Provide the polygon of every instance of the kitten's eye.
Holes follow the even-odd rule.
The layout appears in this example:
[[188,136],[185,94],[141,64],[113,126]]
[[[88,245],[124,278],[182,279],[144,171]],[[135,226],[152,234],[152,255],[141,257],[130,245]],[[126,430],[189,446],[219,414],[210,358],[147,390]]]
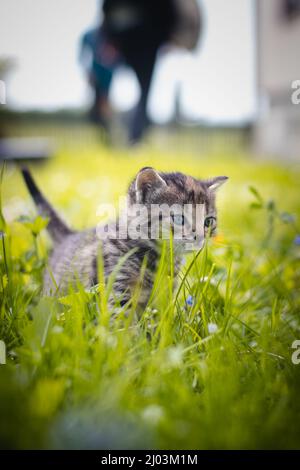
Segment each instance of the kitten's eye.
[[173,214],[172,217],[173,223],[176,225],[184,225],[184,216],[181,214]]
[[212,216],[208,216],[210,217],[206,217],[204,223],[205,228],[213,228],[215,226],[216,222],[216,218]]

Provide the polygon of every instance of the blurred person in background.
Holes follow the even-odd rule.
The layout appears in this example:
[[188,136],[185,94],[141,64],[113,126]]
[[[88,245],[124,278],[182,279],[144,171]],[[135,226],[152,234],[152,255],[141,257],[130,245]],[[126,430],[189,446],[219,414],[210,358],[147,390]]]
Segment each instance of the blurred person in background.
[[137,77],[141,89],[140,99],[129,126],[129,142],[134,143],[140,140],[149,123],[147,112],[147,104],[157,53],[161,46],[168,43],[183,47],[189,50],[193,50],[197,44],[201,27],[201,18],[197,0],[104,0],[103,5],[104,20],[103,27],[107,35],[124,58],[126,62],[134,71]]
[[93,103],[90,112],[90,117],[93,122],[102,126],[109,134],[109,124],[111,117],[111,110],[108,97],[114,71],[118,65],[120,60],[119,54],[115,47],[109,40],[102,26],[88,30],[82,37],[80,51],[80,60],[86,72],[88,81],[94,92]]
[[197,0],[104,0],[102,6],[104,19],[100,27],[87,32],[84,36],[82,42],[82,51],[88,50],[91,57],[88,69],[89,80],[95,90],[95,101],[91,114],[94,121],[99,122],[106,128],[108,123],[110,113],[109,109],[108,96],[114,70],[120,63],[122,59],[136,74],[140,87],[140,98],[129,124],[129,142],[133,144],[140,140],[149,124],[149,119],[147,115],[147,104],[157,53],[160,47],[164,45],[174,45],[192,51],[197,45],[201,29],[201,16]]

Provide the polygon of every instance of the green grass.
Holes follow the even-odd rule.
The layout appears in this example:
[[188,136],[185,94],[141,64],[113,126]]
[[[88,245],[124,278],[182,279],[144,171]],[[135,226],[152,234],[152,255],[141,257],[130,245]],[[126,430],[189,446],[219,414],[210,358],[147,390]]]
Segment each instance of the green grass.
[[[177,290],[172,294],[172,274],[167,250],[158,272],[152,301],[138,325],[121,315],[111,326],[106,315],[106,290],[101,286],[102,295],[81,289],[63,298],[46,298],[41,295],[42,274],[49,244],[16,166],[7,166],[2,185],[2,223],[0,287],[0,339],[5,341],[8,353],[7,364],[0,366],[0,444],[7,448],[200,448],[300,448],[300,367],[291,362],[293,340],[300,339],[300,266],[299,247],[293,242],[299,231],[299,168],[254,159],[249,156],[217,152],[209,157],[172,146],[167,150],[148,145],[134,151],[108,149],[91,141],[86,143],[62,143],[51,162],[31,168],[37,181],[48,197],[74,227],[81,228],[97,223],[97,205],[101,202],[116,202],[138,169],[148,164],[160,170],[177,170],[201,177],[227,174],[231,179],[219,192],[219,238],[209,243],[196,259],[191,256],[187,259]],[[191,294],[193,306],[185,301]]]

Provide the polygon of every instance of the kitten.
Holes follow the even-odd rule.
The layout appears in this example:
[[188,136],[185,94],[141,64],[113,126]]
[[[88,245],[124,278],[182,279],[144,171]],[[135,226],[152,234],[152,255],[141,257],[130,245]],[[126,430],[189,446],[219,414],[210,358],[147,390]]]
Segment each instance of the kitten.
[[[37,187],[28,169],[22,169],[24,179],[41,215],[49,218],[47,229],[54,243],[54,248],[49,260],[50,272],[46,270],[44,277],[44,294],[51,295],[57,292],[61,294],[66,293],[71,282],[75,286],[78,279],[88,289],[97,283],[97,262],[100,247],[102,254],[105,278],[110,275],[121,258],[127,253],[128,257],[118,271],[114,281],[111,305],[117,300],[121,306],[127,304],[141,279],[141,269],[146,256],[146,262],[138,304],[142,309],[147,303],[152,287],[156,268],[159,260],[162,235],[162,225],[159,225],[158,236],[153,236],[151,229],[154,223],[164,224],[164,228],[169,227],[169,234],[173,232],[173,244],[175,256],[175,274],[177,273],[180,262],[188,244],[192,244],[192,249],[202,249],[204,237],[215,233],[217,224],[215,197],[216,190],[228,179],[224,175],[207,180],[198,180],[180,173],[165,173],[159,172],[149,167],[141,169],[130,185],[127,193],[128,209],[125,216],[121,214],[114,223],[101,226],[106,237],[99,237],[99,227],[80,231],[71,230],[61,219],[45,198]],[[136,237],[127,233],[120,238],[120,227],[126,218],[127,223],[136,221],[134,209],[137,203],[146,214],[140,225],[145,228],[143,237]],[[176,207],[171,213],[166,215],[162,212],[156,213],[156,220],[152,220],[151,208],[156,207]],[[180,211],[184,206],[192,208],[191,217]],[[174,235],[178,227],[183,228],[181,238],[177,239]],[[203,208],[202,217],[195,217],[197,207]],[[111,231],[113,226],[116,230]]]

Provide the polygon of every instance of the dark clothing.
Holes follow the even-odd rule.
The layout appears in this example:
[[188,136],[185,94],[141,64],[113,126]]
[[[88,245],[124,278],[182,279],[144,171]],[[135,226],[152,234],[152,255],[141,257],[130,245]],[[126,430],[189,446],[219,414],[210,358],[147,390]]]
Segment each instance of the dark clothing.
[[129,132],[129,137],[130,141],[134,142],[140,139],[144,130],[148,123],[146,108],[156,56],[159,47],[170,39],[171,32],[174,26],[176,19],[176,14],[173,0],[104,0],[103,8],[104,16],[103,28],[115,46],[121,53],[127,63],[135,72],[141,88],[141,96],[134,115]]
[[174,0],[104,0],[103,8],[104,16],[104,25],[110,37],[114,40],[117,47],[124,52],[125,56],[131,57],[133,51],[141,51],[149,48],[158,47],[163,43],[169,40],[176,21],[176,10]]
[[103,27],[106,35],[120,52],[127,63],[135,72],[141,88],[141,96],[133,117],[129,132],[129,139],[133,142],[140,139],[148,123],[146,108],[157,52],[164,43],[171,42],[191,50],[196,46],[198,40],[200,28],[200,13],[196,0],[104,0],[103,7],[104,18]]

